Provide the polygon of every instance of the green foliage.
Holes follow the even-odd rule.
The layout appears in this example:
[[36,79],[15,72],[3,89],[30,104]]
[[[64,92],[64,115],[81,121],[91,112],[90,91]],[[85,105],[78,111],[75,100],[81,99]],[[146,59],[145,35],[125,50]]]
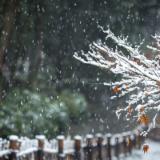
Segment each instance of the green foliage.
[[78,123],[80,118],[82,118],[83,119],[85,115],[84,112],[85,114],[87,104],[83,96],[80,94],[76,92],[76,93],[71,94],[69,90],[65,90],[65,92],[64,90],[60,96],[59,95],[59,100],[61,105],[67,106],[67,110],[69,117],[70,115],[70,120],[74,122],[74,123]]
[[54,136],[58,131],[63,131],[70,121],[70,120],[76,122],[79,117],[84,117],[81,115],[85,115],[87,104],[82,94],[76,93],[72,93],[68,90],[67,90],[56,96],[58,98],[50,97],[50,98],[46,95],[32,92],[28,90],[21,90],[16,88],[9,92],[6,98],[2,103],[2,106],[0,114],[0,128],[1,132],[0,136],[4,137],[11,134],[21,135],[31,137],[33,137],[38,134],[43,134],[50,138]]

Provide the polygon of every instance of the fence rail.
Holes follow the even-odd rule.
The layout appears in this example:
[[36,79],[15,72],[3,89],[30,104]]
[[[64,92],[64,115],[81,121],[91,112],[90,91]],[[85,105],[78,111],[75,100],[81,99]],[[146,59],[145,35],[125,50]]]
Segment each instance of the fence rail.
[[[25,137],[18,138],[17,136],[10,136],[8,141],[6,140],[0,139],[0,160],[43,160],[98,160],[102,160],[106,159],[110,160],[114,157],[126,156],[131,154],[133,148],[140,149],[141,145],[144,141],[144,137],[140,136],[140,133],[145,129],[144,126],[140,126],[132,132],[126,132],[119,134],[113,134],[115,135],[108,134],[104,135],[100,134],[96,134],[95,137],[92,135],[86,135],[85,139],[80,136],[75,136],[73,141],[69,138],[71,137],[65,138],[63,135],[59,136],[55,139],[49,141],[43,136],[38,136],[34,139],[29,139]],[[153,133],[151,130],[149,136],[152,138],[154,134],[155,130],[160,129],[159,125],[157,128],[153,129]],[[128,147],[126,144],[126,139],[129,139],[130,143]]]

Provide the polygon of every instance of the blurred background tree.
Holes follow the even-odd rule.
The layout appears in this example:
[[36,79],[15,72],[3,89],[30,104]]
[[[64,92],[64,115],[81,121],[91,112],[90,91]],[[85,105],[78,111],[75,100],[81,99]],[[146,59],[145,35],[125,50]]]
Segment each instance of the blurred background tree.
[[[68,134],[82,134],[86,132],[119,132],[121,127],[116,124],[117,121],[113,111],[120,105],[124,105],[123,98],[113,103],[109,98],[113,92],[109,88],[97,83],[121,78],[117,76],[115,78],[110,72],[77,62],[73,57],[73,53],[82,49],[87,52],[89,44],[93,41],[98,41],[105,38],[103,34],[97,27],[97,22],[102,26],[106,27],[109,26],[116,35],[122,34],[129,37],[130,42],[136,44],[140,42],[145,38],[145,44],[151,43],[151,39],[150,35],[159,34],[159,23],[160,9],[158,0],[149,1],[137,0],[106,0],[108,1],[92,0],[85,1],[77,0],[67,0],[63,1],[59,0],[30,0],[26,1],[14,0],[1,0],[0,3],[0,90],[0,108],[3,115],[1,113],[1,126],[4,132],[1,132],[0,136],[5,136],[8,134],[28,134],[33,127],[38,128],[38,123],[31,123],[27,117],[30,112],[38,116],[44,107],[43,100],[33,103],[31,98],[27,100],[27,95],[23,93],[27,90],[28,96],[34,94],[40,97],[49,97],[49,104],[56,103],[60,104],[62,100],[58,99],[57,96],[66,101],[67,106],[66,108],[70,107],[70,112],[66,111],[67,116],[71,119],[67,121],[64,119],[62,124],[53,119],[48,120],[47,117],[41,128],[41,133],[51,137],[51,131],[46,132],[45,123],[53,125],[55,133],[61,133],[65,131]],[[82,112],[87,114],[87,120],[82,115],[82,121],[79,121],[80,111],[72,106],[77,104],[74,101],[82,96],[87,108]],[[24,123],[21,116],[13,121],[7,121],[11,114],[14,118],[19,111],[30,124],[24,133],[22,123]],[[21,100],[17,97],[13,96],[18,90],[22,91],[21,99],[24,105],[19,106]],[[50,76],[55,77],[59,83],[55,82],[52,86],[48,82]],[[148,58],[152,58],[152,54],[148,51],[144,50],[142,45],[143,52],[148,54]],[[93,80],[91,84],[86,83],[80,79],[88,79]],[[9,130],[6,124],[12,124],[15,123],[14,128]],[[33,131],[32,136],[40,133],[40,130],[34,129],[38,131]],[[43,113],[42,117],[36,122],[44,121],[45,116]],[[86,131],[81,132],[81,127],[85,125]],[[44,113],[47,115],[51,109],[46,109]],[[70,79],[66,83],[64,79]],[[72,132],[67,131],[71,127]],[[70,96],[80,94],[76,97]],[[63,94],[68,90],[68,94]],[[28,103],[32,103],[29,108]],[[49,107],[48,102],[45,106]],[[3,122],[6,118],[6,123]],[[53,101],[51,97],[54,97]]]

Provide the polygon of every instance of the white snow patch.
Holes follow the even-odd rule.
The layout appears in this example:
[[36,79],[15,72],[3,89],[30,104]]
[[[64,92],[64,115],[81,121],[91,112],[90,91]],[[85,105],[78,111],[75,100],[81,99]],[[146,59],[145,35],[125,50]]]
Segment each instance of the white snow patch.
[[76,140],[82,140],[82,137],[78,135],[77,135],[73,138]]
[[18,136],[14,135],[10,135],[9,138],[9,140],[15,141],[18,140]]
[[144,154],[144,152],[142,152],[142,149],[143,145],[140,150],[138,149],[133,149],[132,151],[132,155],[128,157],[125,158],[125,160],[134,160],[132,159],[139,160],[158,160],[160,157],[160,142],[158,142],[147,139],[145,143],[148,143],[149,147],[148,151],[146,151],[148,152]]
[[100,133],[98,133],[97,132],[96,137],[102,137],[104,136]]
[[45,136],[43,135],[36,135],[36,137],[35,135],[36,139],[40,140],[44,140],[45,138]]
[[64,140],[66,138],[62,135],[58,135],[60,136],[57,136],[58,141],[60,139]]
[[17,157],[23,156],[34,152],[38,150],[36,147],[32,147],[34,148],[30,148],[26,150],[19,153],[17,153]]
[[4,150],[0,151],[0,157],[4,156],[5,155],[10,154],[12,152],[9,150]]
[[93,138],[93,135],[89,134],[88,134],[87,133],[86,138],[90,138],[88,139]]

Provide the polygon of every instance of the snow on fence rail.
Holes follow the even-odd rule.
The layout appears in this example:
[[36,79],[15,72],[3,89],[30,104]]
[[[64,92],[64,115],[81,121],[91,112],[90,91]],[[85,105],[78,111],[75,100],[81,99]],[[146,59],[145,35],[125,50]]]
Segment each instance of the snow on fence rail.
[[[132,132],[123,132],[125,133],[110,135],[112,134],[107,134],[104,136],[101,134],[96,134],[96,136],[91,135],[87,135],[83,140],[81,136],[75,136],[73,141],[69,136],[66,140],[64,136],[57,136],[57,139],[52,139],[54,140],[49,141],[43,136],[36,136],[36,139],[29,139],[25,137],[18,138],[17,136],[10,136],[9,141],[0,139],[0,160],[7,160],[5,159],[14,160],[50,160],[54,159],[59,160],[97,160],[95,159],[103,160],[107,158],[110,159],[114,157],[126,156],[127,154],[131,154],[133,148],[141,149],[139,148],[144,141],[144,137],[139,134],[145,129],[144,126],[139,126]],[[130,143],[128,147],[126,144],[126,139],[129,139]]]

